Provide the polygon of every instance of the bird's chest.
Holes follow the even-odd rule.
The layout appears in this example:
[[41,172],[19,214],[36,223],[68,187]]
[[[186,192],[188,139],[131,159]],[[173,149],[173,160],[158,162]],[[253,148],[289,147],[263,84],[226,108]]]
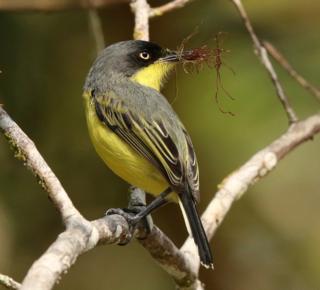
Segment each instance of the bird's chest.
[[158,194],[166,188],[167,182],[155,167],[146,159],[138,153],[99,120],[97,116],[93,105],[88,97],[85,97],[85,101],[86,115],[89,133],[93,144],[97,152],[109,168],[116,174],[129,183],[143,189],[152,194]]

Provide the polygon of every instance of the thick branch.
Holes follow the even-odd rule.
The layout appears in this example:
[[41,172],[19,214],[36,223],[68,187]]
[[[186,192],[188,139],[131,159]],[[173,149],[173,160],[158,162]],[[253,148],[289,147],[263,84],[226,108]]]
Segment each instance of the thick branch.
[[2,285],[8,289],[17,290],[19,289],[21,285],[10,277],[2,274],[0,274],[0,285]]
[[37,261],[32,266],[29,270],[22,284],[21,290],[47,290],[52,289],[56,282],[60,280],[62,274],[66,273],[80,255],[93,248],[99,243],[104,244],[120,243],[126,240],[130,234],[128,225],[123,217],[116,215],[108,216],[92,222],[91,223],[85,220],[80,223],[75,222],[65,231],[59,235],[57,239]]
[[251,37],[257,54],[264,67],[265,67],[275,87],[277,94],[286,113],[288,117],[290,124],[296,122],[298,119],[295,112],[291,106],[282,86],[279,81],[277,75],[269,58],[266,50],[257,36],[250,21],[246,12],[242,4],[241,0],[231,0],[236,7],[240,15],[244,22],[246,28]]

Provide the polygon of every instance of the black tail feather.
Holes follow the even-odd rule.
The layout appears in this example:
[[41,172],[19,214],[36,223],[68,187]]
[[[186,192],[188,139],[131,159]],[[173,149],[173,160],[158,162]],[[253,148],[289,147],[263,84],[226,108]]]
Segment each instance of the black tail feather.
[[201,263],[207,268],[213,268],[213,262],[212,255],[209,243],[205,232],[198,213],[196,207],[195,202],[191,195],[187,192],[179,195],[183,207],[185,211],[194,241],[198,248],[199,255]]

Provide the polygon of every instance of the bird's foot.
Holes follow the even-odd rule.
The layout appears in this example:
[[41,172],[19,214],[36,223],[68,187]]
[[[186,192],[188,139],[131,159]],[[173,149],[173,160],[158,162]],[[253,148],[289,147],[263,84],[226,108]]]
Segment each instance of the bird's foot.
[[144,217],[138,214],[141,212],[143,212],[146,207],[147,206],[141,205],[137,206],[137,205],[134,206],[129,207],[131,208],[113,208],[109,209],[106,213],[106,215],[113,215],[115,214],[120,215],[127,221],[131,235],[128,236],[128,239],[121,243],[120,245],[125,245],[129,243],[136,232],[137,232],[136,238],[141,239],[145,239],[150,232],[151,232],[153,225],[152,219],[150,215]]

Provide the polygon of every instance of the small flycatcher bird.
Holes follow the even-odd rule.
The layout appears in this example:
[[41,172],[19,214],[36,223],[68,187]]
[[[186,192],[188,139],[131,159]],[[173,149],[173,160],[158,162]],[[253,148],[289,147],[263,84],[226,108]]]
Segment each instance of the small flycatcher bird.
[[146,216],[153,210],[169,201],[179,202],[182,210],[188,230],[197,245],[201,263],[206,267],[213,267],[212,256],[208,241],[196,208],[196,203],[199,199],[199,174],[197,160],[190,136],[182,123],[164,96],[160,93],[160,89],[167,75],[179,61],[183,59],[184,53],[176,52],[162,48],[153,42],[129,40],[116,43],[105,48],[99,55],[89,71],[84,87],[84,95],[87,122],[90,136],[96,150],[105,163],[112,171],[130,184],[142,189],[156,197],[144,210],[135,216],[135,222]]

